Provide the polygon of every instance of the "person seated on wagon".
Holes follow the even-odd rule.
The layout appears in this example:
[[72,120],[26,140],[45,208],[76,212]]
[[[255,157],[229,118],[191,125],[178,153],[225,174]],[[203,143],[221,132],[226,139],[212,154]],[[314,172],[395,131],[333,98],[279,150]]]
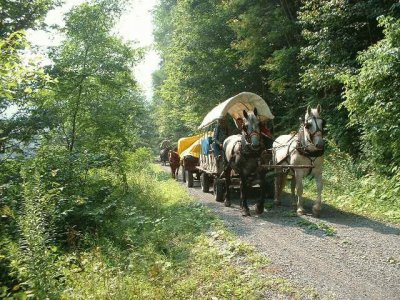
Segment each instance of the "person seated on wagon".
[[265,121],[260,121],[260,125],[259,123],[260,129],[261,137],[264,145],[266,149],[268,149],[272,148],[273,141],[273,136],[270,129],[269,129],[267,124],[268,122],[268,120],[263,120]]
[[224,140],[229,136],[228,132],[228,128],[226,122],[227,121],[223,118],[219,119],[217,124],[214,130],[213,137],[212,149],[213,149],[214,155],[217,159],[222,153],[223,145]]
[[240,117],[236,118],[238,119],[234,119],[235,124],[237,129],[236,131],[238,131],[237,134],[240,134],[242,131],[244,123],[244,120]]

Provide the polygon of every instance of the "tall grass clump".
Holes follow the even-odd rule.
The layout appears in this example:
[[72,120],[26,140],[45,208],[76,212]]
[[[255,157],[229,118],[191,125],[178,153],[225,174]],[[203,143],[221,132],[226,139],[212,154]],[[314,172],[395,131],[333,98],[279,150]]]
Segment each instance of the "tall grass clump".
[[346,153],[336,152],[329,155],[326,161],[325,173],[326,183],[325,197],[326,201],[342,209],[368,216],[384,221],[396,223],[400,224],[400,172],[397,173],[390,177],[374,173],[369,173],[361,175],[354,171],[354,162]]
[[20,233],[19,246],[13,266],[22,285],[27,294],[38,299],[43,299],[47,298],[54,299],[58,297],[62,289],[62,283],[61,278],[62,271],[59,267],[54,226],[55,210],[58,194],[57,190],[44,190],[42,186],[40,176],[37,171],[28,169],[23,172],[23,196],[21,210],[17,220]]

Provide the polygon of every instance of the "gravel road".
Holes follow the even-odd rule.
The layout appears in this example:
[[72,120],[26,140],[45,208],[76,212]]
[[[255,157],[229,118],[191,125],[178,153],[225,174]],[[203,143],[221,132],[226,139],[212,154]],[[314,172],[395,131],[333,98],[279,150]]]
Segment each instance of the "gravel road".
[[[298,217],[292,213],[288,194],[284,195],[282,207],[273,207],[271,198],[265,205],[271,207],[260,216],[255,216],[253,207],[251,217],[242,217],[239,205],[239,195],[236,191],[231,207],[226,207],[221,203],[215,202],[212,193],[202,193],[199,182],[195,182],[195,187],[189,189],[191,195],[196,199],[217,213],[224,221],[227,227],[241,239],[253,245],[273,262],[270,267],[279,276],[284,277],[301,286],[313,288],[323,299],[400,299],[400,227],[382,223],[357,215],[340,211],[329,205],[323,204],[321,218],[317,219],[309,215]],[[306,210],[311,213],[311,202],[306,201]],[[256,201],[250,201],[250,205],[254,205]]]

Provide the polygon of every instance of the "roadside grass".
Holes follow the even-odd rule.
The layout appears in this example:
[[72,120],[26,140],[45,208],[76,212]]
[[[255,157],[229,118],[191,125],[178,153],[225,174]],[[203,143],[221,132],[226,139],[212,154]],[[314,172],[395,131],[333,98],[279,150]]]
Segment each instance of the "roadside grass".
[[313,222],[307,219],[303,216],[298,216],[296,212],[297,211],[288,211],[283,214],[283,217],[288,218],[293,218],[294,222],[295,225],[311,231],[317,231],[322,233],[323,235],[328,236],[335,236],[337,231],[336,230],[333,226],[327,224],[321,221],[319,222]]
[[309,230],[315,231],[319,231],[323,233],[324,235],[329,236],[334,236],[336,233],[336,229],[333,227],[326,224],[322,222],[319,222],[315,223],[308,220],[307,219],[299,218],[300,220],[297,221],[296,224],[297,225],[301,227],[305,228]]
[[[377,174],[371,174],[364,176],[357,176],[357,171],[353,161],[347,154],[336,151],[328,154],[325,159],[323,174],[324,182],[323,199],[323,203],[327,203],[341,210],[354,213],[380,221],[396,224],[400,224],[400,173],[392,178],[388,178]],[[315,199],[316,195],[316,187],[315,182],[312,178],[305,180],[305,197]]]
[[254,248],[236,239],[230,232],[225,229],[221,221],[210,210],[192,200],[186,190],[176,182],[168,178],[157,166],[153,166],[151,172],[143,172],[129,177],[129,192],[125,195],[118,193],[113,197],[119,197],[118,205],[114,207],[114,218],[109,220],[104,220],[105,229],[82,237],[81,247],[67,253],[60,260],[64,266],[65,289],[61,295],[60,299],[262,299],[271,294],[276,298],[305,299],[315,299],[319,297],[312,290],[298,289],[285,278],[276,278],[274,272],[269,271],[269,263],[267,259],[256,252]]

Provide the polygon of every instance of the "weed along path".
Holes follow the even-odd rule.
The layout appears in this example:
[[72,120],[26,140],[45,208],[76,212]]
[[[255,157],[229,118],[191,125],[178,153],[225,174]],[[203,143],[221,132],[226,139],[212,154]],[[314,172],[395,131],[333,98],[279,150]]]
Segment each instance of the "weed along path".
[[[195,182],[195,187],[188,189],[193,197],[217,213],[224,221],[227,227],[241,239],[255,246],[260,252],[271,260],[269,272],[275,273],[277,277],[287,278],[298,286],[313,288],[322,299],[400,299],[400,227],[381,223],[364,217],[340,211],[324,203],[321,218],[317,219],[309,215],[298,217],[292,212],[287,194],[281,207],[271,207],[272,200],[267,200],[266,207],[271,206],[260,216],[255,216],[253,207],[251,217],[242,217],[239,208],[239,193],[236,193],[231,207],[225,207],[223,203],[215,202],[212,193],[202,193],[199,182]],[[307,212],[311,212],[311,201],[307,206]],[[249,203],[254,205],[255,201]]]

